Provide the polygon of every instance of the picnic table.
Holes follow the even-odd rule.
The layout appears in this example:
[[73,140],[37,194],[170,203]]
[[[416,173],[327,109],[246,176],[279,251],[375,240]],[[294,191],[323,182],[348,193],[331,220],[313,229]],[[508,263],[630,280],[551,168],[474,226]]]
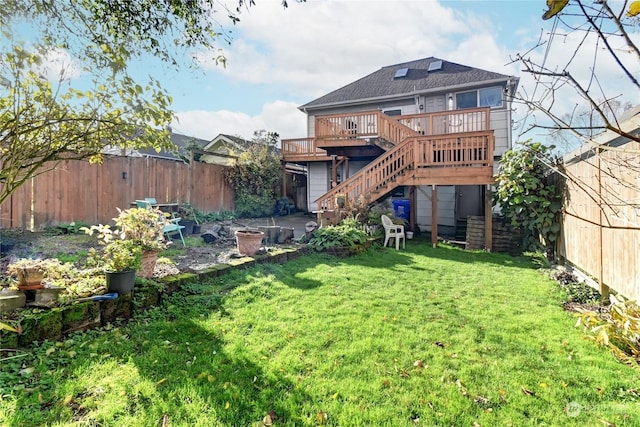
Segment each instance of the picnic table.
[[[164,212],[169,212],[169,213],[177,211],[180,205],[179,203],[160,203],[156,202],[154,203],[150,203],[151,206]],[[130,203],[134,207],[138,205],[135,201]]]

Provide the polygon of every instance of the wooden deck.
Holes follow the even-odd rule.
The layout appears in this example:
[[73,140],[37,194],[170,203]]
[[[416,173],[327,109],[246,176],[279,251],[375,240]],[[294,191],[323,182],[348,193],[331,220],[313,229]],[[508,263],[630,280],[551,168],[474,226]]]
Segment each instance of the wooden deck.
[[380,154],[364,168],[316,200],[319,210],[335,210],[335,195],[342,192],[350,201],[363,200],[369,203],[381,198],[398,186],[405,185],[480,185],[493,183],[493,154],[495,145],[493,131],[489,129],[489,108],[473,109],[390,117],[378,111],[316,117],[316,137],[282,141],[282,149],[285,160],[291,162],[329,161],[336,156],[346,156],[359,148],[361,153],[370,153],[372,148],[376,148]]
[[488,132],[490,109],[485,107],[472,109],[391,117],[379,111],[362,112],[315,117],[315,137],[282,140],[282,151],[285,161],[294,162],[330,161],[331,155],[345,155],[347,151],[354,153],[349,148],[358,147],[377,146],[387,150],[409,138],[417,136],[458,135],[462,137],[466,134],[474,132]]

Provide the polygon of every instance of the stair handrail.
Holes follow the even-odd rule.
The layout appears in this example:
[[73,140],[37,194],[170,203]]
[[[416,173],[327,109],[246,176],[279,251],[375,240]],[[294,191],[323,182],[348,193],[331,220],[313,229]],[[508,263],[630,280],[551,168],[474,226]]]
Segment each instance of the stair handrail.
[[351,203],[359,201],[360,197],[363,197],[368,205],[367,196],[374,189],[378,188],[386,183],[395,179],[403,172],[410,169],[415,169],[415,146],[418,138],[414,136],[409,138],[394,147],[370,163],[353,175],[317,199],[316,202],[319,210],[335,210],[337,206],[334,200],[338,194],[344,194],[347,201]]

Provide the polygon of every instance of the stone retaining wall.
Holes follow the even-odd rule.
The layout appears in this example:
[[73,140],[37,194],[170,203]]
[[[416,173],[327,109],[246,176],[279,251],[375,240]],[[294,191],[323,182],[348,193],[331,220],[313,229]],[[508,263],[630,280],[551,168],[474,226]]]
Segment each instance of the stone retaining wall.
[[159,305],[169,295],[178,291],[186,284],[213,278],[239,268],[247,268],[259,263],[282,263],[297,258],[308,251],[306,247],[280,248],[264,255],[240,258],[227,264],[223,264],[195,273],[187,273],[155,280],[138,279],[133,292],[129,294],[120,296],[114,300],[77,302],[49,309],[24,309],[20,314],[19,324],[22,328],[21,334],[0,330],[0,349],[10,349],[30,347],[33,343],[48,340],[60,340],[70,333],[97,328],[113,322],[118,319],[129,319],[150,308]]

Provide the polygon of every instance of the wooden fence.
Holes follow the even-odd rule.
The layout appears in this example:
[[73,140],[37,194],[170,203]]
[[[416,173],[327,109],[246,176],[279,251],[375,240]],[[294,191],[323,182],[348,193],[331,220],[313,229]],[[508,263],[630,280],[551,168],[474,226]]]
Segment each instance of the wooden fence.
[[101,165],[92,165],[85,161],[68,161],[60,163],[53,171],[37,176],[18,189],[0,208],[0,227],[36,230],[48,226],[79,221],[90,223],[109,223],[117,214],[117,208],[128,208],[133,201],[147,197],[155,197],[158,202],[170,203],[177,202],[181,203],[188,202],[204,212],[233,211],[234,192],[224,181],[224,166],[195,162],[190,164],[164,159],[108,156]]
[[638,178],[640,169],[640,143],[630,142],[617,149],[593,149],[566,165],[566,193],[558,251],[559,255],[584,273],[605,292],[607,286],[628,298],[636,300],[640,299],[640,178]]

